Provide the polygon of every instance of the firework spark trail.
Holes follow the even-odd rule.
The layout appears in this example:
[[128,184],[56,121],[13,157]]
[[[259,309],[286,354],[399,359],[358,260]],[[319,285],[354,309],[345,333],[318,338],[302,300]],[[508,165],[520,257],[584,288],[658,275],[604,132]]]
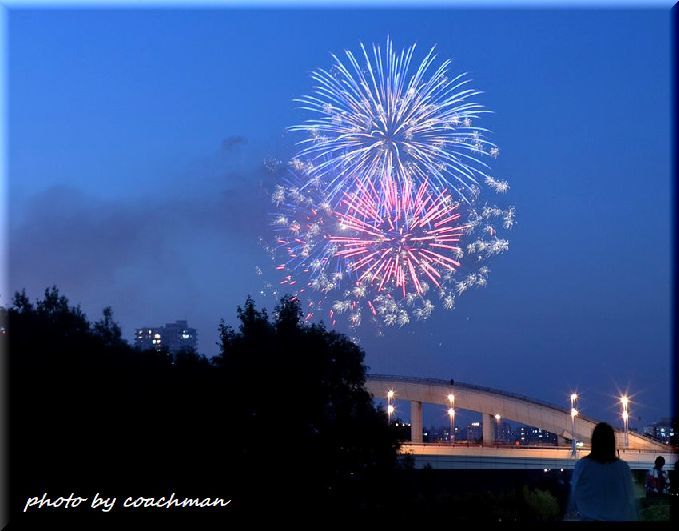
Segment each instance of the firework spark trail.
[[[428,184],[399,183],[393,178],[384,178],[377,183],[360,181],[353,184],[334,209],[318,186],[301,189],[306,177],[295,170],[293,162],[288,178],[272,192],[272,202],[277,208],[277,213],[272,214],[272,224],[277,235],[274,245],[267,248],[282,278],[277,286],[269,284],[266,291],[276,297],[281,290],[290,291],[304,300],[307,307],[306,320],[327,315],[333,327],[341,315],[352,328],[368,322],[381,326],[404,326],[413,321],[430,318],[434,307],[429,290],[429,282],[435,287],[442,309],[453,310],[458,298],[475,287],[486,286],[489,272],[485,260],[508,249],[508,241],[500,236],[502,228],[509,229],[515,222],[514,208],[503,209],[486,203],[478,207],[455,203],[447,191],[440,191]],[[404,227],[409,227],[410,241],[424,257],[419,263],[411,259],[413,269],[396,253],[389,254],[385,231],[397,232]],[[427,265],[431,265],[439,275],[429,272],[436,282],[426,273]],[[368,269],[376,260],[385,267]],[[451,235],[457,241],[442,241]],[[354,239],[368,241],[357,244]],[[381,247],[381,252],[371,254]]]
[[387,40],[384,56],[379,46],[373,45],[372,58],[362,43],[363,68],[352,51],[345,51],[347,66],[336,55],[331,71],[320,69],[311,74],[316,84],[314,93],[298,99],[304,109],[320,115],[290,129],[307,133],[310,137],[300,142],[302,148],[296,160],[307,159],[312,163],[306,168],[311,177],[326,181],[329,200],[342,195],[348,183],[359,176],[367,180],[379,180],[384,173],[393,175],[400,181],[431,182],[437,186],[452,187],[465,202],[472,199],[481,182],[499,183],[485,173],[488,166],[481,160],[480,155],[498,156],[499,148],[482,137],[487,129],[471,125],[487,110],[470,100],[481,92],[465,87],[470,81],[463,74],[450,78],[447,72],[452,61],[446,60],[432,72],[432,65],[436,58],[433,47],[413,74],[409,73],[416,45],[395,53],[391,40]]
[[358,282],[366,280],[374,282],[379,292],[391,283],[400,288],[404,297],[411,284],[418,295],[423,293],[421,275],[425,276],[438,287],[441,279],[441,270],[453,271],[461,264],[446,253],[462,251],[458,244],[465,227],[457,223],[460,216],[456,211],[456,206],[446,192],[437,193],[426,181],[415,188],[409,180],[399,185],[392,176],[384,175],[377,188],[372,182],[356,182],[356,192],[347,192],[343,201],[347,211],[336,214],[342,229],[355,232],[352,236],[329,235],[328,240],[337,246],[336,256],[349,260],[348,269],[359,273]]
[[[306,319],[327,314],[333,327],[340,314],[354,327],[368,320],[383,326],[401,326],[431,317],[436,295],[444,309],[453,309],[459,297],[472,288],[486,286],[489,272],[486,260],[509,249],[509,243],[501,231],[511,229],[516,222],[515,207],[503,208],[479,200],[484,189],[503,195],[509,188],[508,182],[489,175],[483,156],[497,158],[500,149],[483,137],[487,130],[471,123],[488,111],[472,100],[479,92],[469,88],[464,74],[449,78],[450,60],[434,68],[435,56],[433,47],[419,65],[412,69],[415,45],[397,53],[388,39],[385,51],[373,44],[371,56],[362,44],[358,57],[348,51],[342,61],[335,55],[332,69],[314,71],[315,92],[296,101],[318,116],[290,129],[307,133],[299,151],[289,164],[289,178],[274,188],[271,199],[277,211],[271,220],[276,234],[275,245],[266,247],[282,277],[279,289],[269,285],[274,297],[280,288],[304,296],[308,309]],[[266,165],[272,172],[280,165]]]

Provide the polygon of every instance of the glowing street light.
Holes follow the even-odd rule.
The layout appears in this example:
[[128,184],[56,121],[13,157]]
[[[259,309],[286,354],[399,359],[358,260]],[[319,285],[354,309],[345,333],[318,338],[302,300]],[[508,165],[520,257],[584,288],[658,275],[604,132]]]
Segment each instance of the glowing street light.
[[496,440],[499,440],[500,436],[500,428],[499,428],[501,416],[499,413],[496,413],[494,417],[495,417],[496,423]]
[[578,396],[575,392],[570,395],[571,405],[571,417],[572,423],[571,421],[572,451],[572,456],[576,456],[577,452],[576,447],[575,422],[575,418],[578,414],[578,411],[575,406],[577,402]]
[[388,420],[388,424],[392,423],[391,422],[391,415],[392,415],[394,411],[394,407],[391,403],[393,399],[395,394],[393,389],[389,389],[387,393],[387,404]]
[[628,426],[629,414],[628,410],[629,398],[624,394],[620,399],[622,406],[622,415],[624,431],[624,447],[627,448],[628,446]]
[[455,441],[454,425],[455,411],[454,407],[455,403],[455,398],[454,394],[450,393],[447,397],[450,404],[448,411],[450,418],[450,439],[453,444]]
[[454,426],[455,410],[452,406],[448,410],[448,414],[450,418],[450,439],[452,444],[454,444],[455,440]]

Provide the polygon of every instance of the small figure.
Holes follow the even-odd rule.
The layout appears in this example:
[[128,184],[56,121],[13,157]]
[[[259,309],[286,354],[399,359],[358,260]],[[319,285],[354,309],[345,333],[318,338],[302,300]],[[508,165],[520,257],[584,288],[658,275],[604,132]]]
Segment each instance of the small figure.
[[670,481],[667,472],[662,469],[665,464],[665,460],[662,456],[658,456],[655,460],[654,468],[649,469],[646,482],[646,493],[647,497],[655,497],[664,495],[669,493],[670,487]]

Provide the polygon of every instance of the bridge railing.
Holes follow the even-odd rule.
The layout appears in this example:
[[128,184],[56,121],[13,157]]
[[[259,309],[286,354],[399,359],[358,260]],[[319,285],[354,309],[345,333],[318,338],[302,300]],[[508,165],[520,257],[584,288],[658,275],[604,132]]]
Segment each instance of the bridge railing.
[[[570,409],[557,406],[551,403],[530,397],[521,394],[504,391],[488,387],[455,381],[452,385],[449,380],[430,378],[377,374],[369,374],[366,378],[379,381],[400,381],[425,384],[430,385],[441,385],[451,387],[456,387],[496,394],[505,397],[517,399],[555,410],[565,414],[570,414]],[[598,421],[578,413],[578,418],[596,424]]]

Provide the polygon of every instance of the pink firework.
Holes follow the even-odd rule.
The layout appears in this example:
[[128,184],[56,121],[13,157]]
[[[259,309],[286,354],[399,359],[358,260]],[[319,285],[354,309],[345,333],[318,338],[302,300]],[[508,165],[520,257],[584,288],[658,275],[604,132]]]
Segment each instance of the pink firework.
[[413,288],[418,295],[425,291],[423,281],[427,278],[439,287],[443,275],[454,270],[461,265],[457,260],[463,254],[458,244],[466,226],[458,224],[460,215],[449,193],[436,191],[425,181],[416,187],[409,179],[399,184],[393,176],[384,176],[376,187],[372,181],[355,183],[355,192],[346,193],[342,202],[344,213],[336,213],[342,231],[352,231],[352,236],[328,236],[334,255],[348,260],[348,267],[359,274],[358,282],[373,282],[379,292],[392,285],[401,288],[404,295]]

